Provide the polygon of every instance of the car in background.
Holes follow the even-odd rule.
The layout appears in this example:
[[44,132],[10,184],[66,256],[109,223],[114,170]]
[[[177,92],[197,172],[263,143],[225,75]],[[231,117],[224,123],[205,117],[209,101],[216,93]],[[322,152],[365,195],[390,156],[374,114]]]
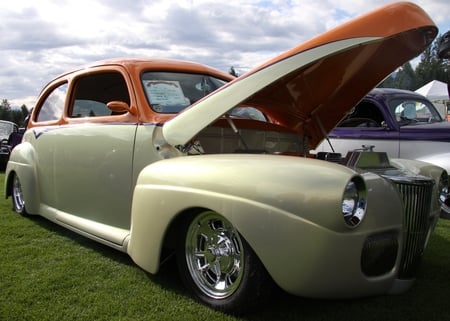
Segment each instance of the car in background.
[[[388,88],[375,88],[358,103],[317,148],[314,152],[325,157],[334,157],[335,161],[340,161],[348,150],[366,149],[384,151],[392,158],[398,158],[418,160],[430,163],[441,167],[450,172],[450,122],[443,119],[431,101],[418,93],[407,90]],[[443,204],[442,217],[450,218],[450,204]]]
[[20,134],[18,125],[13,122],[8,121],[4,120],[0,120],[0,170],[4,170],[8,161],[12,148],[18,143],[15,137]]
[[443,119],[431,101],[425,97],[412,91],[388,88],[375,88],[362,99],[335,128],[328,134],[328,140],[324,140],[317,148],[315,152],[328,152],[345,153],[349,150],[368,148],[387,152],[389,157],[419,160],[431,163],[442,167],[450,172],[450,123]]
[[383,152],[352,151],[342,165],[313,158],[308,154],[353,106],[373,87],[399,66],[416,56],[430,44],[438,31],[429,17],[417,5],[401,2],[381,8],[298,46],[237,78],[200,64],[171,60],[147,59],[111,59],[72,70],[50,81],[38,97],[21,144],[13,149],[5,174],[6,197],[11,197],[14,210],[20,214],[37,214],[76,232],[126,253],[145,271],[156,274],[166,260],[174,256],[183,282],[196,299],[213,308],[234,313],[261,306],[270,294],[274,284],[292,294],[306,297],[349,298],[404,292],[412,286],[425,248],[437,222],[442,201],[448,197],[448,174],[442,168],[418,161],[392,160]]

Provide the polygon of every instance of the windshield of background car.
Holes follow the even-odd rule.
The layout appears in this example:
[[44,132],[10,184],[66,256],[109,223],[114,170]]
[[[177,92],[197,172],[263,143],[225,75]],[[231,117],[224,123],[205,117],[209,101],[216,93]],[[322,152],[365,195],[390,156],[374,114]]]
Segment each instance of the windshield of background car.
[[151,108],[158,113],[177,113],[227,83],[226,81],[208,75],[189,73],[165,72],[146,72],[142,74],[141,79],[146,96]]
[[13,131],[17,131],[12,123],[8,123],[0,122],[0,140],[4,139],[8,139],[9,136]]
[[422,123],[428,123],[439,122],[444,121],[440,115],[432,104],[424,101],[412,99],[394,99],[389,102],[390,110],[392,114],[400,126],[417,124]]

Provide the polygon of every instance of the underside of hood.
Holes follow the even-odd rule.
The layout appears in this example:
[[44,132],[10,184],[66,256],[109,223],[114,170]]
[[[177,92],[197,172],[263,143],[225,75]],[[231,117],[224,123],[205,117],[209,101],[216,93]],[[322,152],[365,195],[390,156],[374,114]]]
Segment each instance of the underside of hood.
[[234,107],[244,104],[256,107],[266,114],[271,122],[288,128],[303,137],[310,149],[314,149],[345,115],[353,107],[373,88],[398,67],[420,54],[432,41],[437,34],[437,29],[427,14],[415,4],[401,2],[386,6],[348,22],[284,53],[232,81],[190,107],[164,125],[163,134],[168,143],[174,145],[184,145],[205,127]]

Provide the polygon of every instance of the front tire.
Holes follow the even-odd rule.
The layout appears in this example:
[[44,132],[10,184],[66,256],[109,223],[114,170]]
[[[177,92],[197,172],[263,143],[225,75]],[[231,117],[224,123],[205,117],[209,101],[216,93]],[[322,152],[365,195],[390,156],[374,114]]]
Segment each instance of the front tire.
[[27,215],[27,212],[25,206],[25,202],[23,197],[23,193],[21,183],[17,174],[14,174],[12,184],[12,200],[13,210],[17,213],[21,215]]
[[179,234],[180,238],[177,243],[177,261],[182,281],[186,286],[200,301],[213,308],[226,312],[238,314],[248,310],[260,303],[268,297],[272,282],[261,262],[248,244],[229,221],[219,214],[212,211],[205,211],[192,218],[185,219]]

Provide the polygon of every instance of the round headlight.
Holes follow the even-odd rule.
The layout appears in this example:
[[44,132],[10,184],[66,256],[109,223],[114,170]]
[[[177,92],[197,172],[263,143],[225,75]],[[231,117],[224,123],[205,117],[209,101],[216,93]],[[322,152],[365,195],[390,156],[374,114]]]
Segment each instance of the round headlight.
[[358,226],[363,219],[365,215],[366,209],[366,201],[365,197],[366,193],[364,181],[360,177],[356,177],[347,183],[345,188],[342,200],[342,213],[345,222],[348,227],[354,227]]

